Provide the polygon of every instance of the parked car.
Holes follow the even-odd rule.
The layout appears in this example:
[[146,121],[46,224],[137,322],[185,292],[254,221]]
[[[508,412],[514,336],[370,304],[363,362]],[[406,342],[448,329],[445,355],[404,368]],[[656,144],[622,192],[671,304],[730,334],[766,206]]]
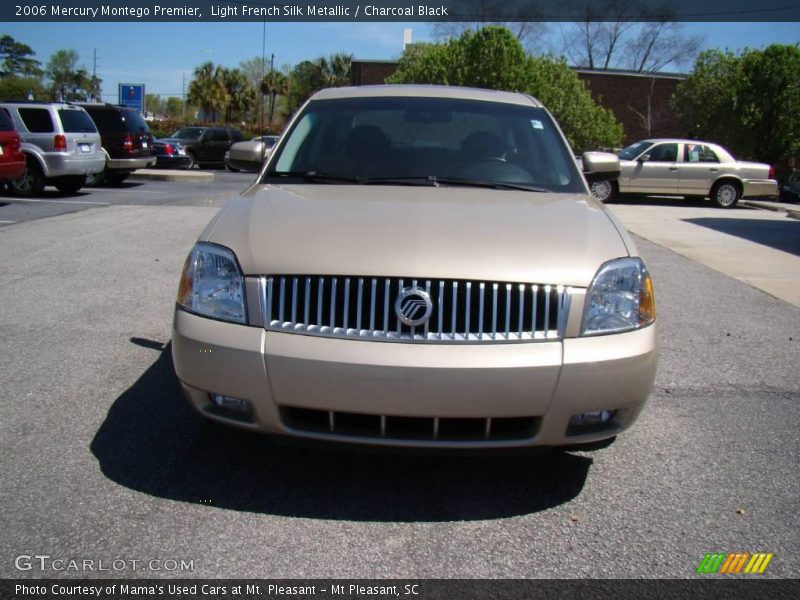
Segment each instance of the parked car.
[[796,202],[800,201],[800,170],[794,170],[780,188],[780,200],[787,202]]
[[26,159],[21,150],[21,141],[8,112],[4,109],[0,109],[0,189],[4,188],[7,183],[23,176],[26,168]]
[[192,167],[196,165],[201,166],[219,164],[225,164],[225,154],[233,143],[245,140],[244,136],[238,129],[226,127],[185,127],[175,132],[170,138],[163,138],[168,142],[177,142],[183,145],[186,151],[187,155],[191,157],[193,162]]
[[106,158],[105,169],[87,177],[87,184],[98,185],[104,182],[111,184],[119,184],[137,169],[149,167],[155,164],[155,159],[152,154],[153,137],[146,122],[136,110],[130,107],[109,104],[91,103],[77,104],[87,111],[96,125],[101,137],[102,148]]
[[710,198],[714,205],[723,208],[733,208],[741,198],[777,196],[778,190],[773,168],[767,164],[739,161],[719,145],[704,141],[673,139],[653,139],[636,142],[619,152],[621,173],[618,181],[595,182],[592,187],[592,194],[603,202],[612,200],[619,194],[670,195],[689,197]]
[[10,186],[13,193],[24,196],[39,194],[46,185],[54,185],[61,193],[75,193],[83,186],[87,175],[102,170],[106,159],[102,152],[100,138],[94,123],[85,110],[79,107],[65,103],[52,103],[28,101],[1,101],[0,105],[9,114],[22,141],[21,148],[26,157],[26,170],[21,178],[11,181]]
[[259,172],[265,160],[278,140],[280,136],[270,135],[265,135],[256,137],[249,141],[245,141],[234,143],[225,155],[225,162],[226,166],[229,170],[236,171]]
[[153,143],[153,152],[156,158],[156,167],[170,169],[187,169],[191,168],[193,164],[193,160],[186,152],[182,145],[177,142],[170,142],[156,139]]
[[[320,90],[302,107],[270,155],[261,178],[213,219],[189,254],[180,279],[172,339],[175,370],[190,403],[205,417],[251,430],[310,439],[397,446],[483,448],[574,445],[609,439],[635,422],[654,382],[657,360],[655,303],[650,275],[633,242],[610,211],[592,197],[558,124],[538,101],[524,94],[445,86],[366,86]],[[620,160],[613,154],[588,152],[581,157],[588,179],[617,178]]]

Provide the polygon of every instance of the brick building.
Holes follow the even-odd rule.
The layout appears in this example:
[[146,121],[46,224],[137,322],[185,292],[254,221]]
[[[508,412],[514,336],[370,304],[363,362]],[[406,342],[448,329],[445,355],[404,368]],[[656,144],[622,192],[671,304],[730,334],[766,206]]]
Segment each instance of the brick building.
[[[676,87],[686,75],[661,73],[652,74],[615,70],[594,70],[575,68],[576,73],[586,84],[591,94],[598,103],[611,110],[624,128],[624,144],[648,137],[685,137],[688,132],[686,126],[679,121],[669,104]],[[380,84],[397,69],[397,62],[390,60],[356,60],[351,61],[351,82],[355,85]]]

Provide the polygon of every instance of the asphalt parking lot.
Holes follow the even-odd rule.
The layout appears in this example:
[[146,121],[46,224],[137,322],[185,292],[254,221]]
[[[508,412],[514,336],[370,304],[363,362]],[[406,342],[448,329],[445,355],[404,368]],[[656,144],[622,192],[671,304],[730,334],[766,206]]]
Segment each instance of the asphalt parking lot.
[[[595,451],[507,457],[433,457],[286,446],[264,437],[208,425],[180,397],[169,353],[171,314],[181,266],[199,231],[228,199],[245,187],[253,175],[216,171],[214,183],[131,182],[120,188],[97,188],[65,198],[52,194],[27,203],[0,196],[0,319],[2,398],[0,402],[0,577],[87,576],[83,573],[16,569],[19,555],[47,554],[55,558],[193,561],[193,570],[182,572],[127,569],[89,576],[454,578],[641,577],[691,578],[706,552],[774,552],[764,577],[800,577],[800,479],[797,470],[800,453],[800,308],[700,260],[685,249],[636,238],[655,279],[661,340],[659,372],[650,402],[636,425],[609,447]],[[645,214],[663,211],[711,236],[716,228],[685,220],[721,218],[726,212],[705,207],[650,203],[616,205],[619,214],[647,234]],[[791,251],[791,231],[783,248],[772,248],[797,266],[800,253]],[[756,255],[765,242],[734,234]]]

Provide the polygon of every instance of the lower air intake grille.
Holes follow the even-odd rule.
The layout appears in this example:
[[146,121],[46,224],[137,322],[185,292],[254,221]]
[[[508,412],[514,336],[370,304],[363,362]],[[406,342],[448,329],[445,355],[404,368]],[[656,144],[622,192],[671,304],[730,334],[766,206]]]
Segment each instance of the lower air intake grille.
[[536,435],[541,420],[537,417],[464,418],[408,417],[364,414],[291,407],[281,407],[281,416],[285,425],[291,429],[313,433],[381,439],[439,441],[493,441],[529,439]]
[[[288,275],[261,277],[260,282],[262,307],[266,329],[292,333],[395,342],[486,342],[541,341],[563,338],[572,289],[559,286],[502,282],[403,278],[334,276]],[[412,293],[410,313],[424,313],[427,303],[428,317],[416,326],[409,325],[399,318],[396,306],[401,295]]]

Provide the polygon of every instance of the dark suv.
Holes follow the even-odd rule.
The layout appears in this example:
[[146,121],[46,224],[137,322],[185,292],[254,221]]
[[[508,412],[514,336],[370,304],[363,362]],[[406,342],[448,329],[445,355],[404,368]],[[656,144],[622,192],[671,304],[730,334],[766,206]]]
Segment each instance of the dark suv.
[[105,169],[101,172],[87,177],[87,184],[98,185],[105,181],[111,184],[118,184],[125,180],[134,170],[154,165],[157,158],[152,154],[153,137],[146,122],[135,109],[119,105],[90,103],[80,103],[79,105],[87,111],[96,125],[101,137],[103,150],[106,156]]
[[181,143],[186,150],[187,155],[193,159],[193,163],[187,168],[191,168],[195,163],[199,166],[210,164],[223,165],[225,161],[225,154],[233,143],[245,140],[239,129],[226,127],[183,127],[164,141]]

